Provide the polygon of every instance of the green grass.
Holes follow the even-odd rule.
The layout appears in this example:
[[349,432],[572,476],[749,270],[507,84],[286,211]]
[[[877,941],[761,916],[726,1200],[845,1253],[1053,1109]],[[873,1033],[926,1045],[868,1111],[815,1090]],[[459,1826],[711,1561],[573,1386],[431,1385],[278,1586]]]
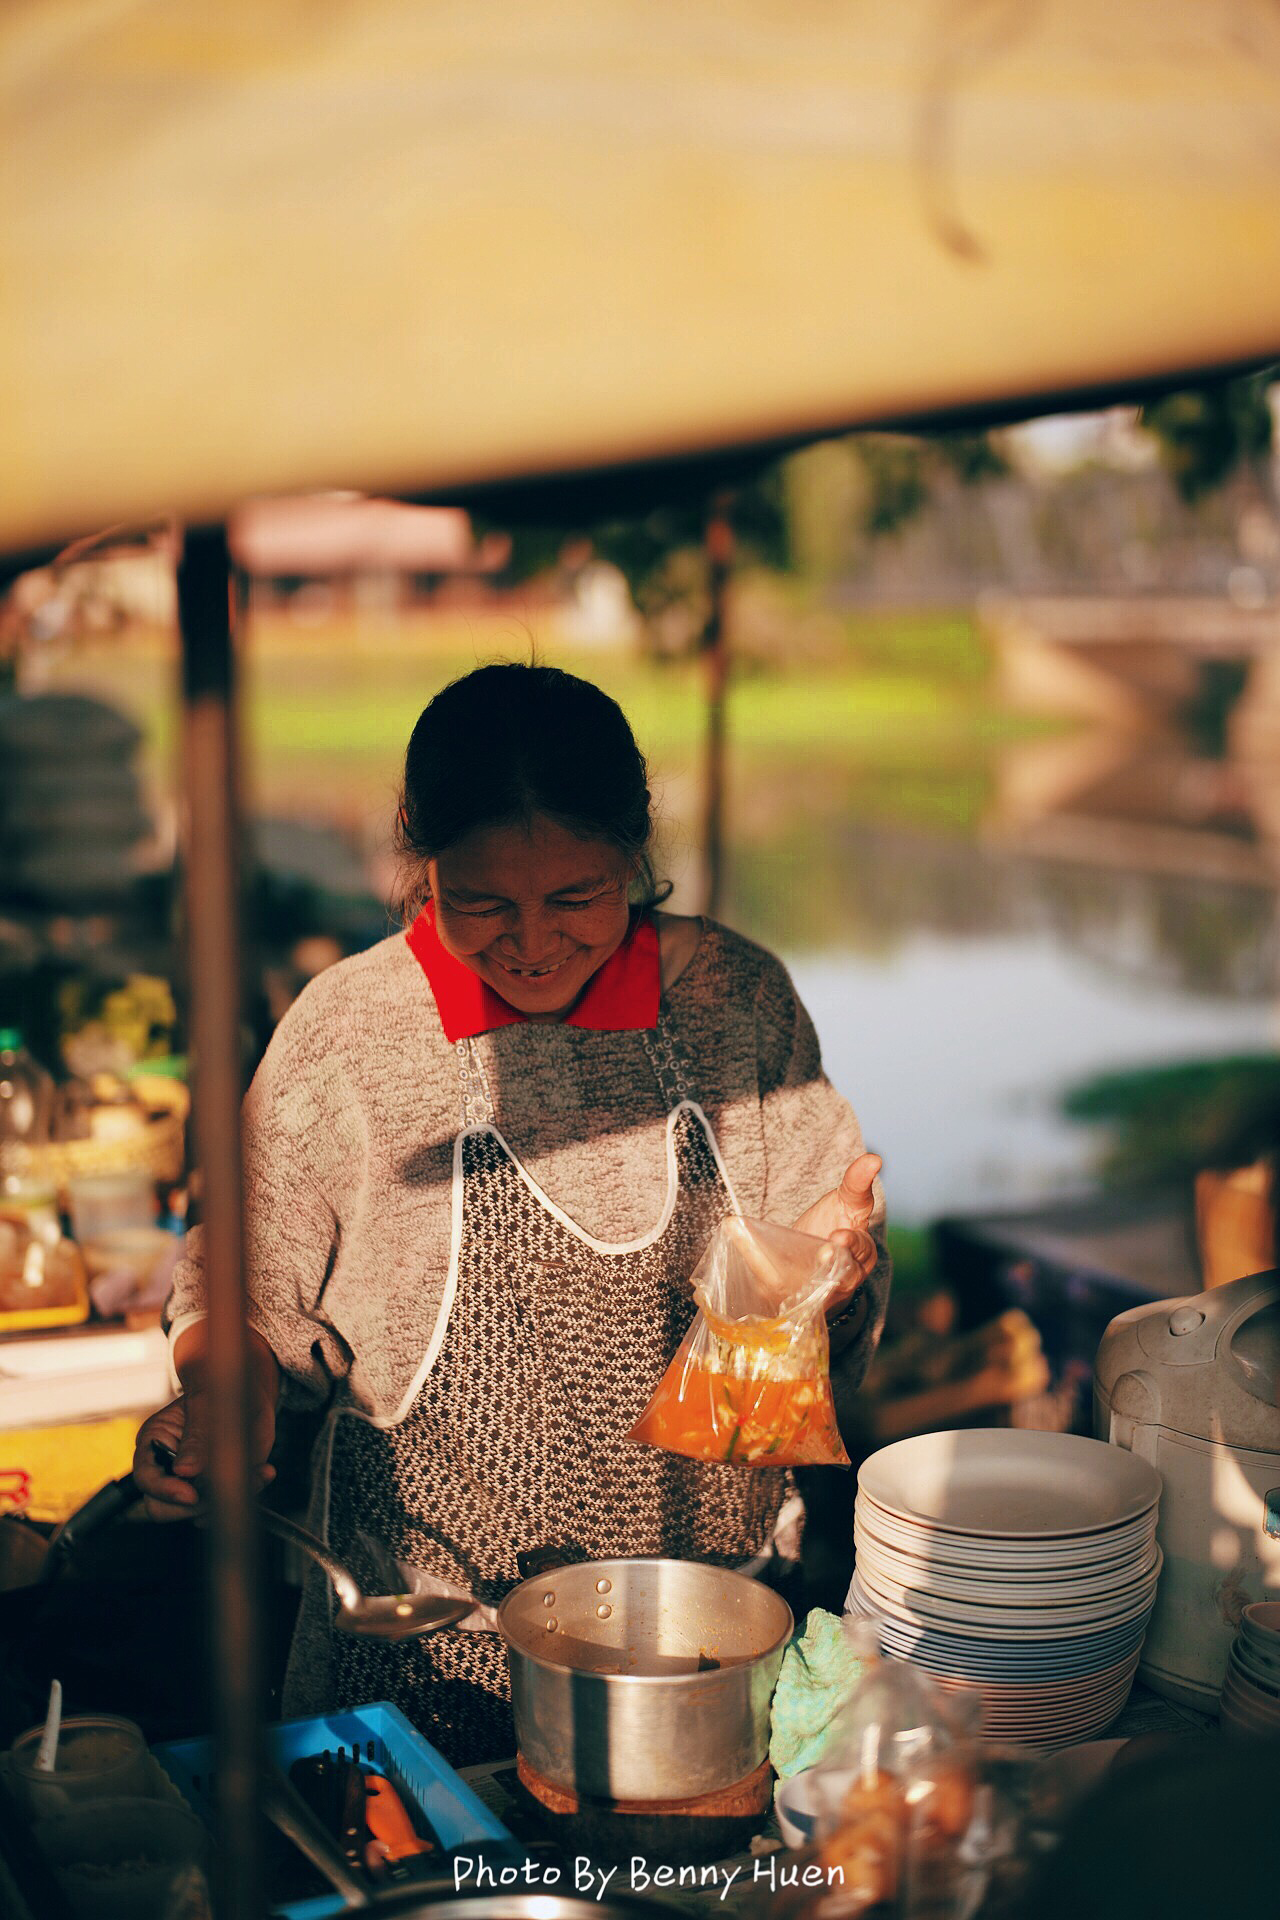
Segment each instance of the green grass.
[[[343,616],[303,629],[278,616],[252,621],[242,651],[246,760],[253,803],[268,810],[292,810],[316,797],[318,811],[355,818],[396,788],[409,733],[421,709],[440,687],[486,659],[539,657],[596,680],[622,704],[660,782],[698,767],[706,728],[705,682],[700,662],[652,663],[623,648],[575,649],[558,640],[554,612],[537,612],[525,620],[506,614],[439,613],[380,624]],[[786,652],[786,618],[773,643],[776,661],[755,656],[736,665],[727,700],[731,782],[770,783],[784,812],[789,782],[812,807],[815,768],[831,807],[850,813],[968,831],[986,800],[991,755],[1001,743],[1036,729],[1036,723],[1001,710],[989,690],[987,653],[972,620],[960,613],[821,613],[823,651]],[[144,730],[151,776],[166,785],[177,742],[172,640],[153,635],[90,646],[70,658],[61,680],[89,684],[134,712]],[[813,598],[792,583],[777,586],[784,612],[799,618]]]
[[[920,749],[944,745],[960,734],[971,741],[1005,739],[1023,723],[983,708],[966,695],[938,687],[922,676],[846,673],[753,679],[730,688],[729,710],[733,743],[739,751],[787,754],[816,748],[841,752],[853,747],[882,749],[893,735]],[[366,758],[402,753],[414,721],[431,693],[449,677],[416,676],[411,684],[376,668],[376,684],[353,683],[328,689],[282,687],[275,675],[260,669],[247,676],[249,731],[257,752]],[[683,755],[697,748],[705,728],[703,693],[695,672],[666,668],[650,679],[594,660],[594,678],[622,704],[638,737],[652,755]]]

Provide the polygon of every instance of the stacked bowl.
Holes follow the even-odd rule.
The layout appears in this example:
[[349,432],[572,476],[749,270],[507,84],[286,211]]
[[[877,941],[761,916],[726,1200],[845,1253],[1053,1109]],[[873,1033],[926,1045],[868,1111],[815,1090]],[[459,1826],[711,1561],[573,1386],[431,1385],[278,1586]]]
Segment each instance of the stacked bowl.
[[923,1435],[886,1447],[860,1468],[855,1527],[857,1557],[848,1610],[877,1619],[883,1650],[925,1669],[942,1691],[978,1695],[985,1737],[1045,1750],[1098,1737],[1116,1718],[1127,1700],[1154,1600],[1162,1558],[1154,1536],[1161,1479],[1146,1462],[1127,1452],[1081,1436],[1000,1429]]
[[1232,1647],[1221,1697],[1220,1714],[1224,1731],[1238,1737],[1280,1739],[1280,1602],[1255,1602],[1244,1609],[1237,1637]]

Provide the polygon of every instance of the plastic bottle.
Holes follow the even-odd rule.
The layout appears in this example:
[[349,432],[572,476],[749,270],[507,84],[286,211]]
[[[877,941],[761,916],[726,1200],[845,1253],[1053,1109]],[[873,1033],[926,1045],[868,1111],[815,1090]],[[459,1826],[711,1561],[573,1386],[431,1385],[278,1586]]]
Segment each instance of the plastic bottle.
[[53,1078],[27,1050],[22,1032],[16,1027],[0,1027],[0,1154],[8,1146],[32,1147],[45,1144],[50,1140],[55,1092]]

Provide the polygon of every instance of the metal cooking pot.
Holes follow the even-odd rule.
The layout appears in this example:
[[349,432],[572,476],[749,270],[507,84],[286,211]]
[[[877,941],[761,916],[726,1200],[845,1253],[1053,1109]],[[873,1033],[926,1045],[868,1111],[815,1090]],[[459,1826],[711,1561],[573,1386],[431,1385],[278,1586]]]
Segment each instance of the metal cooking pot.
[[565,1566],[522,1583],[501,1603],[497,1619],[509,1652],[516,1734],[524,1760],[553,1785],[600,1798],[631,1801],[685,1800],[734,1784],[758,1768],[768,1753],[771,1698],[794,1622],[788,1605],[767,1587],[738,1573],[673,1558],[618,1558]]

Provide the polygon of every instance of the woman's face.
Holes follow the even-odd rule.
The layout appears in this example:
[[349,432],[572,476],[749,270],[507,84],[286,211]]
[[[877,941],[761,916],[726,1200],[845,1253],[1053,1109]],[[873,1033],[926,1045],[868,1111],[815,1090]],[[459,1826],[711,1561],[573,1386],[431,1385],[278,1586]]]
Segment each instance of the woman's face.
[[584,840],[540,814],[529,823],[480,829],[428,863],[427,871],[441,944],[530,1020],[555,1021],[569,1012],[590,979],[620,945],[628,930],[628,862],[615,846],[600,840]]

